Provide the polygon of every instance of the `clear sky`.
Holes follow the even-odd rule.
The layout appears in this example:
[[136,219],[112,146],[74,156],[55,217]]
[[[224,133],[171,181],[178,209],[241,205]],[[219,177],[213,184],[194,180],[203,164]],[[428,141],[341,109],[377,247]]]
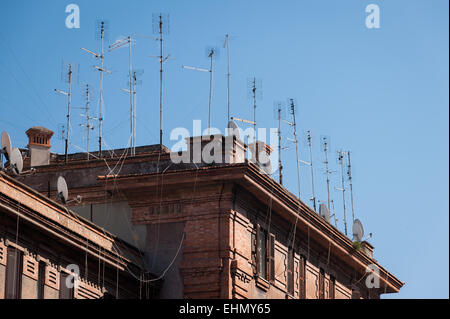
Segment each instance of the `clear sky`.
[[[94,85],[94,96],[98,99],[98,74],[92,67],[97,61],[79,47],[98,51],[99,43],[96,39],[96,20],[105,19],[109,24],[107,46],[119,37],[134,33],[152,36],[152,14],[162,12],[170,14],[170,31],[166,38],[166,52],[175,58],[166,63],[165,82],[164,144],[170,147],[169,131],[177,126],[192,129],[192,119],[200,119],[207,124],[209,74],[182,69],[182,64],[208,68],[205,50],[208,46],[222,47],[225,33],[231,34],[231,112],[233,116],[252,119],[252,105],[247,96],[247,77],[256,76],[262,80],[263,99],[258,102],[257,117],[259,127],[277,127],[272,113],[274,101],[295,98],[297,102],[301,158],[308,161],[304,132],[312,130],[317,199],[327,200],[320,137],[325,134],[330,140],[330,169],[338,171],[331,176],[332,187],[338,187],[341,182],[335,152],[341,148],[352,152],[353,175],[356,217],[364,223],[366,233],[373,232],[374,257],[386,268],[407,284],[395,298],[449,298],[449,224],[448,169],[449,165],[448,0],[377,1],[373,0],[330,1],[167,1],[91,1],[79,0],[27,1],[4,1],[0,13],[0,129],[10,133],[14,146],[25,147],[27,143],[25,130],[39,124],[55,131],[52,152],[63,152],[63,142],[58,137],[58,125],[65,123],[66,98],[54,92],[54,88],[67,89],[60,77],[63,62],[79,63],[79,71],[73,89],[73,106],[83,106],[83,84]],[[159,140],[159,64],[151,55],[158,55],[158,43],[141,36],[136,42],[133,59],[136,68],[145,70],[137,90],[137,145],[157,144]],[[128,50],[122,49],[105,54],[105,66],[114,73],[105,76],[104,87],[105,114],[104,139],[110,147],[125,147],[129,138],[129,97],[119,89],[127,86]],[[226,54],[224,49],[216,60],[212,124],[222,130],[226,125]],[[293,193],[297,193],[295,146],[284,140],[285,185]],[[72,153],[86,148],[85,133],[79,125],[83,120],[80,109],[72,109]],[[367,29],[365,7],[373,2],[380,7],[380,29]],[[66,29],[66,5],[76,3],[80,9],[80,29]],[[302,166],[302,195],[305,202],[311,193],[309,167]],[[332,190],[340,227],[342,231],[342,200],[339,191]],[[97,134],[94,130],[90,150],[96,150]],[[91,110],[95,116],[98,102],[94,99]],[[285,124],[283,131],[291,135],[291,129]]]

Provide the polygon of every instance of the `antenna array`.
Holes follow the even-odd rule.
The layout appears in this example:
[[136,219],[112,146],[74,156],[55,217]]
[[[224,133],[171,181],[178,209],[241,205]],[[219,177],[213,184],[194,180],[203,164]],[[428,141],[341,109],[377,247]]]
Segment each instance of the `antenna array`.
[[341,150],[339,150],[338,153],[338,160],[341,167],[341,182],[342,188],[336,188],[337,190],[342,191],[343,204],[344,220],[344,225],[345,235],[347,235],[347,229],[346,212],[345,193],[344,171],[343,163],[345,152],[344,152]]
[[85,90],[86,98],[86,103],[85,107],[81,108],[85,111],[85,114],[80,115],[86,118],[86,124],[80,124],[80,126],[84,126],[86,129],[86,141],[87,145],[86,146],[87,160],[91,159],[90,158],[90,151],[89,153],[90,145],[90,131],[94,129],[94,125],[91,125],[91,120],[96,118],[90,116],[90,99],[91,93],[89,89],[89,85],[86,85],[86,92]]
[[101,21],[99,24],[100,28],[100,38],[101,44],[100,49],[100,53],[96,53],[84,48],[80,48],[84,51],[92,55],[96,58],[100,60],[100,66],[94,66],[94,68],[100,72],[99,98],[99,112],[98,116],[99,126],[99,157],[102,157],[102,138],[103,116],[103,73],[106,72],[110,74],[112,73],[104,67],[104,50],[105,28],[105,22]]
[[68,148],[70,132],[70,114],[71,94],[72,73],[72,66],[70,63],[68,66],[68,92],[56,89],[55,90],[56,92],[67,96],[68,101],[67,102],[67,116],[66,114],[67,120],[67,124],[66,126],[67,130],[65,138],[65,162],[67,165],[68,159]]
[[169,16],[166,14],[159,13],[161,14],[153,14],[153,32],[160,34],[158,39],[160,44],[160,54],[157,58],[159,59],[160,67],[160,147],[162,150],[163,126],[163,63],[169,59],[170,55],[164,56],[163,53],[163,34],[169,34]]

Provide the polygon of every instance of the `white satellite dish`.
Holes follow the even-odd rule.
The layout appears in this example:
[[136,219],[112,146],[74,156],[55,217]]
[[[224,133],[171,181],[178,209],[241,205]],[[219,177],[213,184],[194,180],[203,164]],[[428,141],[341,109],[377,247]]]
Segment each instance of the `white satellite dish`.
[[11,150],[10,158],[9,163],[10,161],[10,166],[14,173],[18,175],[19,174],[22,172],[23,166],[23,160],[22,155],[19,149],[17,148],[13,148],[12,152]]
[[1,135],[1,148],[2,152],[5,156],[8,162],[11,155],[11,141],[9,135],[6,131],[3,131]]
[[360,220],[359,219],[355,219],[353,223],[353,240],[358,242],[362,242],[361,241],[364,235],[364,229],[362,224]]
[[322,202],[319,206],[319,215],[324,218],[327,222],[330,222],[331,217],[330,212],[327,206],[323,203]]
[[234,135],[239,141],[240,137],[240,134],[239,127],[233,120],[229,121],[227,126],[228,130],[228,134],[230,135]]
[[67,184],[65,180],[62,176],[59,176],[57,182],[57,198],[60,198],[63,204],[66,204],[68,199],[68,189]]

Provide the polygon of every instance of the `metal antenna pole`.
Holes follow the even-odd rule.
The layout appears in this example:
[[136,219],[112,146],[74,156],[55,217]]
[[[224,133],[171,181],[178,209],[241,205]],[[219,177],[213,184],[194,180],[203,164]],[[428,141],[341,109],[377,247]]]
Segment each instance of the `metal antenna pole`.
[[347,236],[347,228],[346,213],[345,194],[344,174],[343,161],[344,156],[344,152],[340,150],[338,153],[338,157],[341,168],[341,173],[342,177],[341,179],[342,187],[340,190],[342,191],[343,203],[344,221],[345,236],[346,234]]
[[68,66],[68,92],[63,91],[56,89],[54,90],[59,93],[67,96],[68,97],[67,116],[66,114],[67,120],[67,124],[65,138],[65,162],[67,165],[68,159],[68,146],[69,142],[70,122],[70,114],[71,94],[71,90],[72,70],[72,66],[70,63]]
[[326,168],[326,174],[327,192],[327,202],[328,208],[330,211],[330,186],[329,173],[328,150],[328,145],[327,138],[325,137],[323,137],[323,147],[325,155],[325,163],[324,161]]
[[89,160],[90,153],[89,152],[90,134],[90,128],[91,130],[90,121],[90,116],[89,112],[90,106],[90,102],[89,87],[87,84],[86,89],[86,116],[87,122],[86,126],[87,130],[87,160]]
[[351,168],[350,151],[347,152],[348,162],[348,174],[350,190],[351,198],[352,217],[352,221],[353,223],[355,219],[354,208],[353,193],[352,186],[352,179]]
[[211,49],[209,55],[208,55],[210,58],[210,82],[209,101],[209,106],[208,125],[208,134],[210,134],[211,122],[211,113],[212,99],[213,81],[213,65],[214,49]]
[[254,106],[253,104],[254,114],[254,121],[253,119],[254,125],[253,124],[254,129],[254,139],[256,150],[257,154],[258,153],[256,141],[257,140],[256,135],[256,77],[254,77],[253,82],[252,92],[253,94],[253,100]]
[[282,165],[281,154],[282,150],[281,141],[281,107],[279,104],[278,111],[278,138],[279,146],[278,144],[279,154],[279,182],[282,186],[282,170],[283,166]]
[[99,114],[98,121],[99,119],[99,156],[101,159],[102,155],[102,135],[103,117],[102,112],[103,114],[103,109],[102,111],[103,105],[103,71],[104,67],[103,63],[104,55],[104,21],[102,21],[101,24],[101,50],[100,59],[101,63],[100,78],[100,82],[99,93],[100,97]]
[[67,131],[65,145],[65,162],[67,165],[68,159],[68,147],[70,132],[70,113],[71,93],[71,84],[72,72],[72,68],[71,64],[69,64],[69,68],[68,75],[69,81],[68,98],[68,102],[67,121]]
[[159,30],[160,38],[159,36],[160,44],[160,149],[162,149],[163,128],[163,113],[162,109],[163,87],[163,43],[162,28],[163,24],[162,20],[162,16],[160,13],[159,18]]
[[298,146],[297,129],[296,123],[295,108],[294,100],[290,98],[291,113],[293,118],[293,122],[292,122],[294,130],[294,141],[296,148],[296,156],[297,170],[298,190],[298,195],[300,201],[301,199],[301,195],[300,188],[301,190],[300,175],[299,150]]
[[[229,35],[227,34],[226,33],[224,46],[226,47],[227,51],[227,96],[228,114],[227,121],[230,120],[230,77],[230,62],[229,43]],[[255,122],[256,124],[256,120],[255,118]]]
[[315,212],[316,210],[316,199],[315,195],[314,178],[313,160],[312,155],[312,149],[311,132],[309,131],[307,131],[307,137],[309,149],[310,160],[311,178],[312,192],[312,196],[311,200],[313,201],[313,205]]

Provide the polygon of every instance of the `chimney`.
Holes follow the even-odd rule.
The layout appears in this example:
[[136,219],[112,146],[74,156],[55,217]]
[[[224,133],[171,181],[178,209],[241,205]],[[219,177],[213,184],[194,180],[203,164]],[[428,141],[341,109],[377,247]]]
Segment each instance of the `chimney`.
[[373,252],[374,248],[371,244],[366,241],[362,241],[361,244],[361,249],[364,254],[371,258],[373,258]]
[[50,144],[50,140],[54,132],[50,130],[43,127],[36,126],[27,130],[26,133],[29,139],[28,148],[30,153],[31,161],[31,167],[46,165],[50,164],[50,150],[51,146]]
[[251,161],[266,173],[271,175],[271,168],[272,170],[271,164],[270,157],[272,150],[272,148],[264,142],[262,141],[256,141],[256,144],[255,142],[250,144],[249,148],[252,154]]
[[221,163],[228,164],[241,163],[245,162],[246,145],[233,135],[225,136],[219,134],[214,135],[209,135],[192,137],[186,138],[187,150],[187,155],[190,162],[211,164],[212,163]]

